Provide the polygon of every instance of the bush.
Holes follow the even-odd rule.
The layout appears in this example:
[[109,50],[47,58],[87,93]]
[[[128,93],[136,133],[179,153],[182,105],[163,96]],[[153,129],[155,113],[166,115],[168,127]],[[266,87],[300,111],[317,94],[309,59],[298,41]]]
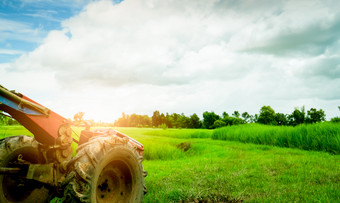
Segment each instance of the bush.
[[220,120],[216,120],[213,125],[213,128],[217,128],[226,126],[226,123],[224,121]]
[[331,122],[338,123],[340,123],[340,117],[335,117],[331,119]]
[[245,124],[246,122],[246,121],[240,118],[232,117],[226,117],[221,120],[227,124],[225,125],[234,125]]

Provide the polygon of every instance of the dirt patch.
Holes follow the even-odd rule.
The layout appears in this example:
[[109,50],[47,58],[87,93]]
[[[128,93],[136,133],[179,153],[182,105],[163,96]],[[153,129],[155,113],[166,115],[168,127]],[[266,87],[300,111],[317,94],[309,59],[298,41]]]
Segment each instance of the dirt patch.
[[177,148],[184,151],[184,152],[189,150],[191,146],[191,143],[189,142],[184,142],[182,143],[181,143],[175,146],[177,147]]

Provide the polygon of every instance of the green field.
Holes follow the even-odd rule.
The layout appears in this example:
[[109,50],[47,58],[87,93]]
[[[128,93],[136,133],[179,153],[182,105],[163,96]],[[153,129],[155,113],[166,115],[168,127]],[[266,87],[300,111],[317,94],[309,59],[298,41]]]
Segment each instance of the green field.
[[265,145],[270,145],[291,148],[297,148],[306,150],[321,151],[329,152],[335,154],[340,154],[340,123],[325,122],[324,123],[310,124],[303,124],[295,127],[289,126],[274,126],[257,124],[253,124],[225,127],[214,130],[212,137],[214,139],[234,141],[237,141],[245,143],[251,143]]
[[[144,202],[192,202],[196,201],[207,202],[239,202],[243,201],[250,202],[340,202],[340,155],[331,153],[326,150],[316,151],[310,151],[292,148],[286,148],[261,144],[261,145],[231,141],[211,139],[215,132],[211,130],[172,129],[116,128],[118,130],[134,138],[144,144],[145,148],[143,165],[148,172],[146,179],[146,184],[148,191],[144,198]],[[26,130],[22,127],[7,127],[0,127],[0,136],[27,134]]]

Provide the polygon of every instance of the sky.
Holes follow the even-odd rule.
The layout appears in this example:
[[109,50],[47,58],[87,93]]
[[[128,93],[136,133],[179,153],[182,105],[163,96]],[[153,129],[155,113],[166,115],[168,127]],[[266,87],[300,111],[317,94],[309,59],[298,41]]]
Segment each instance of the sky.
[[262,106],[269,105],[277,112],[289,114],[295,109],[304,106],[307,111],[311,108],[324,109],[328,119],[339,115],[340,93],[340,1],[334,0],[209,0],[126,0],[122,1],[102,0],[58,0],[1,0],[0,5],[0,84],[9,89],[14,89],[35,100],[65,117],[70,118],[79,111],[85,112],[84,118],[99,121],[112,122],[124,112],[128,114],[134,113],[151,116],[155,110],[165,113],[183,113],[188,116],[195,113],[202,118],[202,112],[212,111],[221,115],[223,111],[231,114],[235,111],[258,114]]

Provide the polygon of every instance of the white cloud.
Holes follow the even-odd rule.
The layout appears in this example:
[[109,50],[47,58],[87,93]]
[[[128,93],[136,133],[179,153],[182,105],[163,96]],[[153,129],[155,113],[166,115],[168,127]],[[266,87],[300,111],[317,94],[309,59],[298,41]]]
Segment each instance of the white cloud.
[[[14,77],[22,80],[14,86],[19,90],[22,83],[33,79],[35,82],[29,85],[33,90],[35,86],[55,93],[51,99],[44,97],[46,102],[69,117],[78,111],[88,112],[90,118],[106,120],[119,116],[121,112],[132,113],[150,114],[155,110],[192,114],[208,110],[220,113],[226,111],[230,113],[235,110],[257,113],[262,105],[271,105],[275,110],[289,114],[296,106],[316,104],[310,107],[323,108],[328,115],[334,112],[332,104],[340,101],[337,90],[339,85],[338,66],[333,65],[339,61],[334,55],[338,50],[339,37],[335,34],[327,35],[327,32],[338,33],[339,20],[333,4],[316,1],[283,1],[271,3],[273,1],[238,1],[232,3],[228,1],[131,1],[127,0],[115,6],[111,1],[106,0],[90,3],[80,14],[62,22],[62,30],[51,31],[38,48],[22,56],[12,64],[0,69],[7,79],[6,84],[13,84]],[[281,44],[282,40],[297,40],[305,37],[303,46]],[[290,54],[309,52],[310,46],[324,51],[320,53],[315,51],[313,55]],[[308,32],[316,29],[324,38],[320,39]],[[284,57],[275,50],[283,50],[289,54]],[[332,74],[333,78],[321,77]],[[334,66],[324,67],[326,63]],[[51,85],[43,86],[51,81]],[[46,79],[40,81],[40,76]]]
[[7,40],[21,40],[29,42],[39,42],[41,39],[41,34],[39,30],[39,28],[33,28],[33,26],[28,24],[17,22],[13,20],[9,20],[3,19],[0,18],[0,42],[3,42]]

